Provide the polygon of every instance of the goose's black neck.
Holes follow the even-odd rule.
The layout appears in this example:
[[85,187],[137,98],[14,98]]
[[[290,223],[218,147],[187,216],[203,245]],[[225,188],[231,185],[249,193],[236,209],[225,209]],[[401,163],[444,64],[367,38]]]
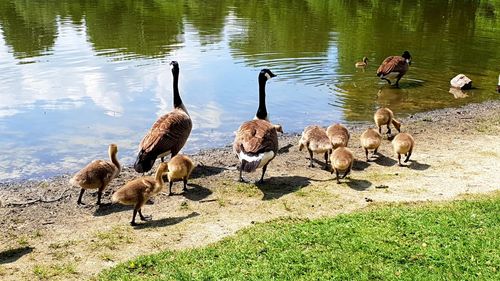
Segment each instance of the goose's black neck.
[[173,75],[173,94],[174,94],[173,98],[174,108],[178,108],[182,106],[182,101],[179,93],[178,84],[179,73],[177,69],[177,71],[174,70],[172,71]]
[[266,120],[268,115],[266,107],[265,98],[266,98],[265,93],[266,79],[259,79],[259,105],[256,116],[259,120],[260,119]]

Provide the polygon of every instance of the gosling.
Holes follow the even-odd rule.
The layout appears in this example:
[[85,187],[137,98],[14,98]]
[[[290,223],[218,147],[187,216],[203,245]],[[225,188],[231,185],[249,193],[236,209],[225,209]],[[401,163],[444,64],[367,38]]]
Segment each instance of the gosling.
[[82,188],[81,189],[77,202],[78,205],[85,205],[81,200],[86,189],[97,189],[97,205],[101,205],[101,199],[103,191],[110,182],[119,175],[121,168],[120,164],[117,158],[118,149],[116,144],[110,144],[108,148],[108,154],[111,161],[101,160],[95,160],[88,164],[71,178],[69,182],[73,186]]
[[168,163],[167,175],[169,183],[169,191],[168,195],[172,195],[172,186],[174,182],[182,180],[184,184],[183,191],[187,190],[187,183],[192,171],[194,168],[194,164],[192,160],[188,156],[180,154],[175,155]]
[[[349,174],[352,169],[352,166],[354,161],[354,157],[352,153],[348,148],[344,147],[339,147],[333,151],[330,157],[331,163],[331,174],[336,173],[337,184],[340,184],[340,179],[345,177]],[[339,176],[342,171],[343,173],[342,177]]]
[[406,133],[400,133],[396,135],[396,137],[392,140],[392,144],[395,154],[399,155],[398,156],[398,160],[399,166],[403,166],[401,163],[401,154],[403,154],[407,157],[404,161],[405,163],[409,161],[411,155],[415,144],[415,142],[413,138],[410,134]]
[[310,163],[309,167],[314,167],[313,160],[313,153],[324,153],[325,163],[325,168],[326,170],[328,165],[329,159],[329,155],[332,149],[332,145],[326,133],[325,129],[319,126],[313,125],[305,128],[299,141],[299,152],[305,147],[308,151],[310,156]]
[[387,126],[387,135],[389,136],[391,135],[391,131],[390,124],[392,123],[395,128],[396,128],[398,132],[400,132],[401,122],[395,119],[394,116],[393,111],[388,108],[380,108],[375,112],[374,117],[375,124],[377,125],[380,135],[382,132],[382,126],[385,125]]
[[367,57],[363,57],[363,60],[355,63],[355,67],[358,68],[364,68],[366,67],[368,63],[368,59]]
[[124,205],[134,205],[132,220],[130,223],[133,227],[138,224],[134,221],[138,212],[142,221],[148,221],[153,218],[150,216],[144,216],[141,210],[143,206],[148,200],[148,199],[161,191],[164,186],[164,182],[162,177],[163,173],[167,171],[168,167],[167,162],[162,162],[157,169],[154,178],[149,176],[137,178],[129,182],[120,188],[113,194],[111,199],[113,203],[120,203]]
[[368,156],[369,152],[369,150],[374,150],[372,155],[375,155],[381,143],[382,139],[382,137],[380,133],[376,130],[372,128],[368,128],[361,134],[360,138],[361,144],[365,151],[366,159],[367,163],[368,162],[370,161]]
[[332,149],[334,150],[339,147],[347,147],[349,139],[350,139],[350,135],[347,129],[342,125],[337,123],[328,127],[326,131],[327,135],[330,140],[332,144]]

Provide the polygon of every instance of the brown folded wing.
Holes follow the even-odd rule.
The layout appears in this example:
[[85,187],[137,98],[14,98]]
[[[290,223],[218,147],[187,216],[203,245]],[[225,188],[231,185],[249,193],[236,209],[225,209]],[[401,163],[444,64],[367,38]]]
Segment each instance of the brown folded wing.
[[386,75],[390,73],[391,72],[406,72],[408,68],[406,61],[403,57],[399,56],[391,56],[387,58],[386,58],[379,67],[377,71],[377,75]]
[[272,124],[267,121],[263,120],[251,120],[253,121],[248,121],[242,124],[236,134],[236,136],[233,144],[233,148],[236,153],[239,154],[242,148],[244,152],[252,154],[258,154],[263,152],[272,151],[276,154],[278,149],[278,140],[277,133],[275,128]]
[[140,144],[140,149],[147,153],[156,150],[159,154],[168,151],[174,151],[177,153],[184,145],[188,138],[192,128],[192,123],[190,117],[183,111],[179,109],[176,109],[162,116],[155,122],[150,130],[143,139]]

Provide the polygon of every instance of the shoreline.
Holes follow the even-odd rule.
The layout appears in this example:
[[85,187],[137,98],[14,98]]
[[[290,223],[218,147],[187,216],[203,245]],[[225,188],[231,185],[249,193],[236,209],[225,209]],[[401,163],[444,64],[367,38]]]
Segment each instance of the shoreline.
[[[5,280],[32,279],[40,269],[54,273],[53,279],[76,280],[91,278],[104,269],[140,255],[166,250],[176,250],[203,246],[219,240],[257,222],[264,222],[282,217],[307,218],[329,217],[362,209],[379,203],[436,201],[451,200],[466,194],[482,194],[500,190],[498,169],[500,155],[500,107],[500,99],[462,107],[436,110],[421,113],[402,119],[402,131],[411,133],[415,138],[416,146],[409,165],[405,167],[398,167],[389,142],[385,137],[379,150],[380,156],[373,162],[364,162],[364,153],[359,144],[359,136],[363,130],[375,125],[369,122],[348,126],[351,136],[348,147],[352,150],[357,160],[354,164],[353,171],[341,184],[336,184],[334,176],[322,169],[322,156],[315,155],[315,167],[310,169],[307,152],[298,152],[299,133],[279,135],[280,151],[270,164],[262,185],[238,182],[237,160],[230,146],[203,150],[191,156],[197,165],[188,184],[188,190],[180,195],[181,183],[174,184],[172,196],[157,195],[153,204],[144,205],[144,214],[153,215],[153,220],[136,227],[130,227],[131,208],[119,205],[95,206],[96,196],[92,191],[85,193],[83,200],[87,205],[80,207],[75,203],[80,189],[70,187],[68,181],[71,175],[67,174],[44,180],[29,180],[14,184],[0,183],[0,213],[4,218],[0,223],[4,231],[0,235],[2,243],[0,250],[0,279]],[[109,202],[112,192],[128,181],[140,176],[128,165],[103,193],[103,203]],[[260,170],[243,176],[248,180],[254,181],[260,177]]]
[[[439,122],[443,121],[442,117],[450,115],[458,111],[462,114],[469,115],[469,117],[463,117],[462,119],[472,118],[470,115],[471,111],[487,110],[491,107],[499,106],[500,102],[500,98],[496,100],[490,100],[480,103],[472,103],[461,107],[437,109],[423,112],[419,112],[404,118],[395,118],[406,124],[410,122],[420,121],[429,122]],[[10,179],[2,181],[0,179],[0,189],[24,185],[28,185],[39,184],[43,182],[62,181],[68,181],[74,173],[72,175],[69,171],[65,171],[58,175],[40,178],[32,178]],[[369,127],[373,127],[376,128],[372,121],[358,121],[348,124],[342,124],[348,129],[350,133],[361,133],[361,131]],[[217,147],[202,149],[195,153],[185,154],[191,157],[194,157],[208,153],[212,153],[228,149],[232,152],[232,143],[228,143]],[[279,134],[279,140],[292,138],[301,135],[302,132],[287,132],[284,127],[285,134]],[[131,170],[133,166],[132,164],[123,166],[123,169]],[[160,160],[157,159],[154,166],[155,168],[157,166]],[[322,127],[326,128],[328,125]],[[1,202],[0,200],[0,206],[2,206]]]

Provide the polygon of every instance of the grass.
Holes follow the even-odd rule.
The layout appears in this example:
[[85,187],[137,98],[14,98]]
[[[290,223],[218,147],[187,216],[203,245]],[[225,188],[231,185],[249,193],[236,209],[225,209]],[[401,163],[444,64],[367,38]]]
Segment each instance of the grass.
[[47,279],[51,279],[57,276],[58,277],[66,276],[74,274],[77,274],[76,267],[72,264],[65,264],[61,265],[35,265],[33,272],[37,278],[45,280]]
[[473,279],[498,280],[500,276],[500,240],[497,235],[500,231],[500,193],[492,197],[469,201],[459,201],[435,205],[405,206],[400,205],[386,206],[378,209],[313,221],[286,219],[256,225],[238,232],[235,236],[203,248],[173,252],[169,251],[154,255],[140,257],[103,272],[98,278],[102,280],[352,280],[400,280],[469,280]]
[[134,240],[130,232],[131,232],[129,228],[127,228],[120,226],[114,226],[111,230],[107,231],[99,231],[97,232],[93,241],[92,249],[105,248],[111,250],[115,250],[124,244],[131,244]]

